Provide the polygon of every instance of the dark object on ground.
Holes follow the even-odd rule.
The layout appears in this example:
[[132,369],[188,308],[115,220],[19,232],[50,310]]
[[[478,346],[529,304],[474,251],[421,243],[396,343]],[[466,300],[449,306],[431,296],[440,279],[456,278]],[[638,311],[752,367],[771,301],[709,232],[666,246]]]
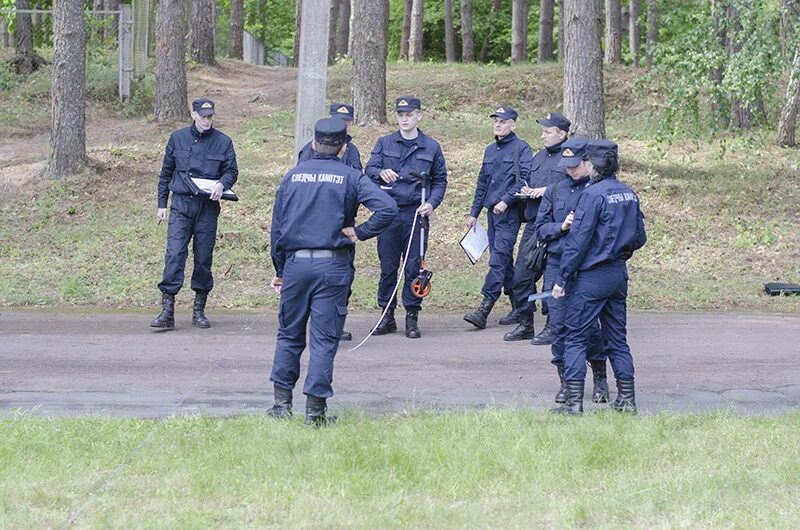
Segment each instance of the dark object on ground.
[[764,288],[765,293],[771,296],[784,295],[800,295],[800,285],[796,284],[786,283],[772,282],[774,283],[765,283]]

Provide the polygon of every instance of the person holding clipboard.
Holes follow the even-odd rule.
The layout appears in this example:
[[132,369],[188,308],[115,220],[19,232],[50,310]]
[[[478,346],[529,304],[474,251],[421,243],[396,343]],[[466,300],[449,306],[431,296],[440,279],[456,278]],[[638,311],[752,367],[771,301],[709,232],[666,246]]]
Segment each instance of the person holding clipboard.
[[162,312],[149,324],[155,328],[174,329],[174,314],[175,296],[182,287],[189,242],[193,241],[194,266],[190,286],[195,291],[192,324],[200,328],[209,328],[210,324],[204,313],[207,298],[214,285],[211,269],[221,198],[235,200],[236,196],[230,190],[237,181],[238,169],[232,139],[213,127],[215,103],[207,97],[193,100],[191,114],[193,124],[172,133],[167,144],[158,183],[158,206],[156,217],[159,223],[167,218],[167,201],[172,192],[163,277],[158,287],[162,293]]

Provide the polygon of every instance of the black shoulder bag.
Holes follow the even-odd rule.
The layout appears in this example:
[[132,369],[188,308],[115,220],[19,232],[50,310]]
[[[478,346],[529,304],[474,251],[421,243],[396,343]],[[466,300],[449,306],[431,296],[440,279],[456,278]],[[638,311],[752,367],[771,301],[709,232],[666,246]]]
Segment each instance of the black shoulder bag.
[[[523,264],[527,270],[530,270],[537,274],[544,272],[546,265],[548,243],[535,236],[528,241],[525,247],[520,249],[523,257]],[[556,202],[558,190],[560,181],[555,183],[553,190],[553,208]]]

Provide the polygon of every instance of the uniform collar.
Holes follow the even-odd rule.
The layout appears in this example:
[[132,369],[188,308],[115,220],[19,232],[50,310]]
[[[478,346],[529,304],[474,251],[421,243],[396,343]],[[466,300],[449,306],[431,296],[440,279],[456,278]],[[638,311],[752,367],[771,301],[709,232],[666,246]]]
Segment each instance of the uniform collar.
[[546,147],[544,148],[551,154],[560,153],[562,149],[562,146],[566,139],[565,140],[559,143],[552,146]]
[[416,138],[408,140],[404,139],[399,129],[395,134],[396,136],[395,141],[399,143],[412,142],[416,142],[421,148],[425,142],[422,141],[425,136],[421,129],[417,128],[418,134]]
[[313,159],[334,160],[341,160],[335,155],[331,155],[321,154],[317,152],[314,152]]
[[193,122],[191,125],[191,132],[193,136],[198,137],[204,137],[210,135],[214,129],[213,126],[207,131],[203,132],[201,132],[197,129],[195,124]]
[[516,136],[514,132],[510,132],[509,134],[503,137],[499,137],[495,136],[495,141],[498,147],[502,145],[504,145],[511,142],[516,139]]
[[590,177],[586,176],[576,181],[570,177],[570,187],[574,188],[581,187],[582,187],[588,184],[590,180]]

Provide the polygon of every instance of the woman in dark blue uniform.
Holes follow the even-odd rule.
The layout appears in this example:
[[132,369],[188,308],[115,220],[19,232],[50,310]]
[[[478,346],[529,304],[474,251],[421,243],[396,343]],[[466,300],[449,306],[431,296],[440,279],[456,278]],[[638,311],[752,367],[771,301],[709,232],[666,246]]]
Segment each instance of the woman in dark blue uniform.
[[[570,230],[579,196],[589,184],[590,178],[587,165],[581,163],[586,151],[587,139],[575,137],[561,144],[562,155],[558,165],[565,168],[570,178],[548,186],[542,197],[534,225],[535,234],[539,239],[548,243],[548,253],[543,290],[552,289],[552,281],[559,272],[563,242]],[[552,340],[551,344],[552,358],[551,362],[556,366],[561,385],[555,399],[556,403],[561,404],[566,402],[566,387],[564,383],[564,343],[566,335],[565,320],[566,307],[564,298],[550,300],[548,309]],[[592,369],[594,387],[591,401],[597,403],[607,403],[609,396],[606,372],[606,355],[603,349],[599,326],[596,322],[589,344],[587,358]]]
[[613,406],[618,411],[635,412],[634,367],[626,336],[626,304],[628,283],[627,260],[647,242],[644,221],[637,195],[626,185],[617,180],[616,173],[618,168],[617,145],[607,140],[588,141],[582,161],[591,176],[590,184],[580,195],[568,235],[564,240],[559,271],[553,286],[553,298],[558,299],[565,296],[566,311],[565,322],[567,330],[564,353],[565,369],[564,378],[567,389],[567,402],[557,410],[571,414],[582,414],[587,352],[598,317],[601,325],[602,338],[617,382],[618,393]]

